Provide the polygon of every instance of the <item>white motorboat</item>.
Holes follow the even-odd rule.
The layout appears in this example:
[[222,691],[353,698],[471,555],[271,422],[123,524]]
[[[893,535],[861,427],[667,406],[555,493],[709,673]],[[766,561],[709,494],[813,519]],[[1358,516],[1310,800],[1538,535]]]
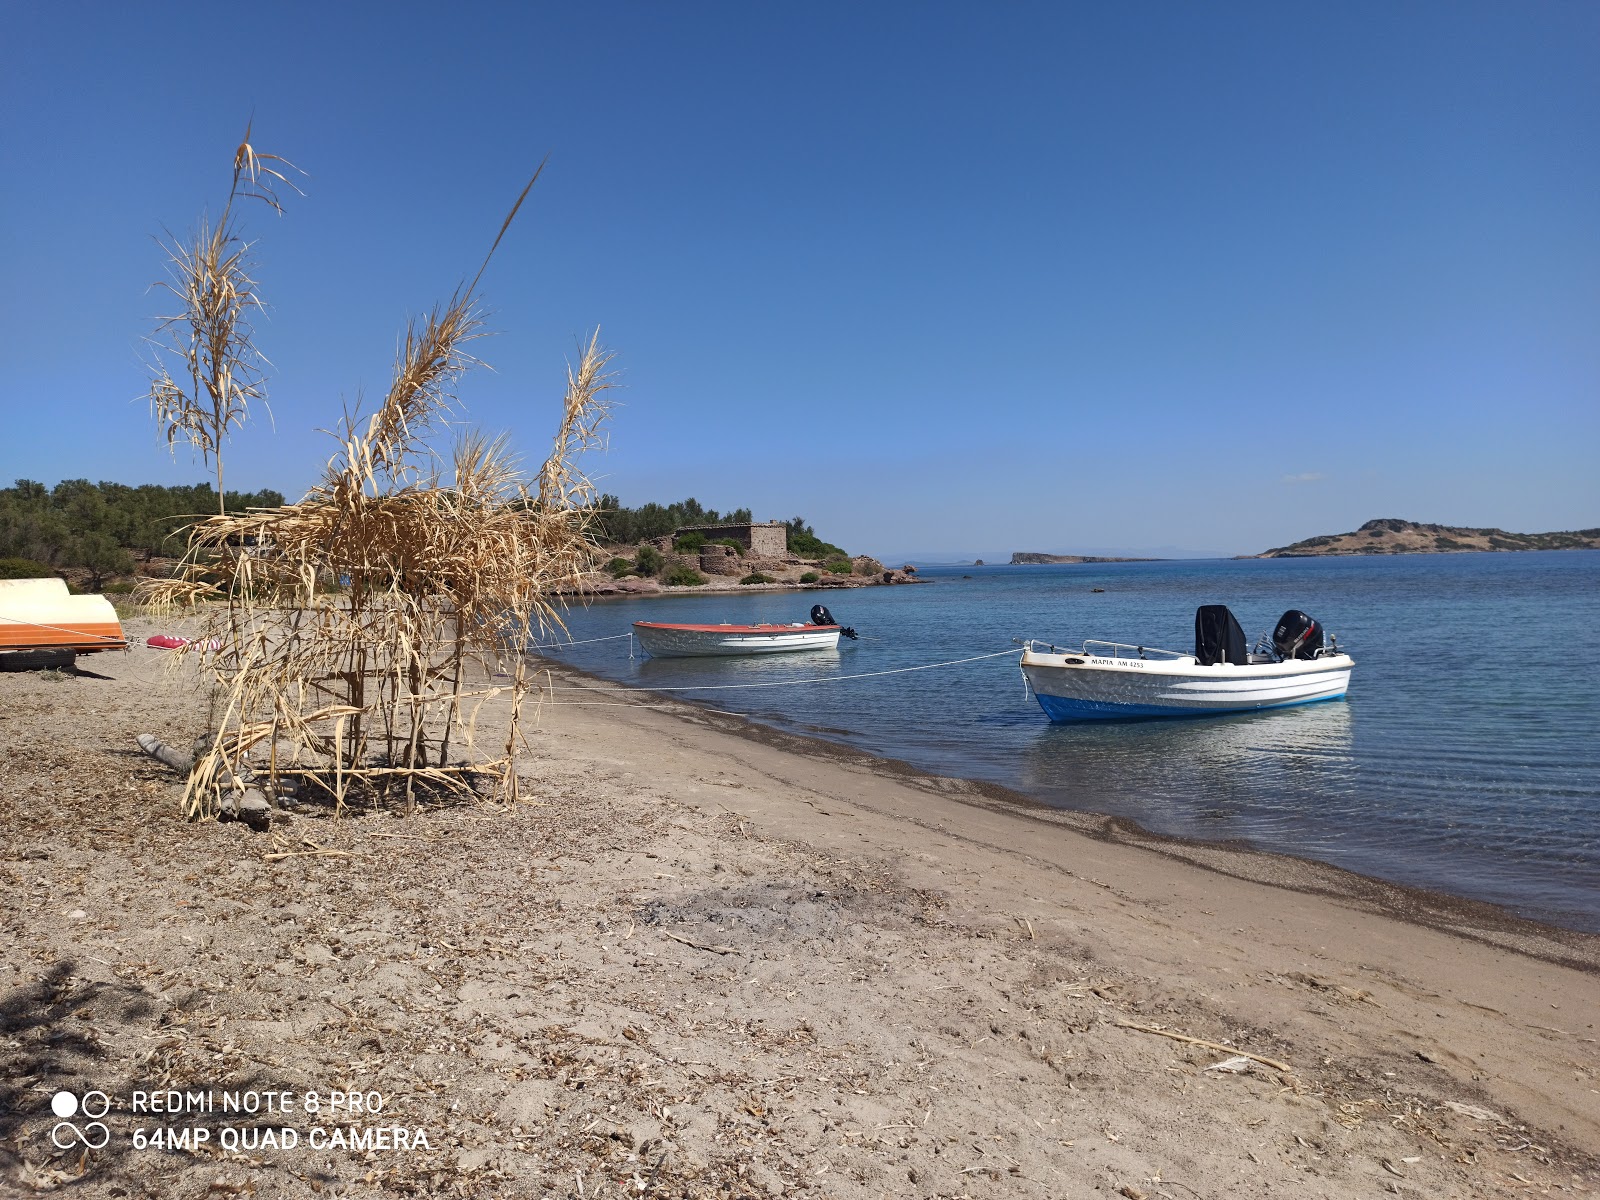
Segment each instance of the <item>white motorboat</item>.
[[1334,645],[1325,647],[1321,626],[1297,609],[1284,614],[1270,639],[1264,637],[1249,651],[1237,621],[1225,606],[1210,605],[1196,611],[1196,653],[1190,654],[1110,641],[1086,640],[1075,650],[1031,639],[1025,642],[1020,665],[1030,689],[1052,722],[1190,716],[1261,710],[1341,698],[1347,694],[1354,660]]
[[824,606],[813,606],[811,622],[739,624],[683,624],[652,622],[633,622],[633,630],[645,652],[653,657],[708,657],[835,649],[842,635],[853,639],[857,636],[854,630],[837,624]]

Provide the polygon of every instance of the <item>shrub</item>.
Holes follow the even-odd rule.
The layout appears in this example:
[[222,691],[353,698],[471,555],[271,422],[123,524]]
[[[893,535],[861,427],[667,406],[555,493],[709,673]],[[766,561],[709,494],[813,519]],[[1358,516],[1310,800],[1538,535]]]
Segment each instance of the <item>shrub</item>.
[[705,583],[705,579],[694,569],[682,564],[678,564],[669,568],[661,575],[661,582],[668,586],[697,586]]
[[642,546],[639,551],[634,562],[634,571],[641,576],[657,575],[666,562],[661,553],[651,546]]
[[125,595],[130,594],[134,591],[135,585],[131,582],[117,582],[105,586],[102,590],[102,594],[109,595]]
[[774,578],[759,572],[753,572],[739,579],[740,584],[744,585],[763,584],[777,582]]
[[688,553],[700,550],[706,543],[706,538],[703,533],[693,532],[681,536],[675,539],[673,545],[674,549],[681,553]]
[[633,572],[635,568],[633,563],[628,559],[620,557],[614,557],[607,565],[605,569],[615,578],[621,578]]
[[24,558],[15,557],[13,558],[0,558],[0,579],[16,579],[53,578],[57,573],[48,565]]
[[853,565],[849,559],[840,558],[828,561],[824,565],[824,569],[831,573],[848,575],[853,573]]
[[820,582],[820,575],[814,571],[808,571],[799,576],[799,582],[807,584],[812,583]]
[[730,537],[717,539],[709,544],[727,546],[733,549],[737,555],[742,557],[745,552],[745,547],[738,539]]
[[817,537],[811,526],[799,516],[785,522],[787,543],[788,548],[791,553],[809,558],[845,557],[845,552],[840,548]]

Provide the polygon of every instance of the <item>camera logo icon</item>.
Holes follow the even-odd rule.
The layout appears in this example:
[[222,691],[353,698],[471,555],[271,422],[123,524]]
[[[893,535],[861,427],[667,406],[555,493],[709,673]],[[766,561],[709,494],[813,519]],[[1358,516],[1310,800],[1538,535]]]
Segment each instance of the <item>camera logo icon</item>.
[[[69,1149],[77,1145],[93,1150],[103,1149],[110,1141],[110,1129],[100,1120],[110,1109],[109,1099],[105,1093],[95,1090],[87,1092],[80,1098],[72,1092],[62,1090],[54,1094],[51,1101],[51,1110],[56,1117],[61,1118],[51,1131],[51,1142],[59,1149]],[[74,1117],[86,1118],[85,1123],[81,1126],[73,1121]]]

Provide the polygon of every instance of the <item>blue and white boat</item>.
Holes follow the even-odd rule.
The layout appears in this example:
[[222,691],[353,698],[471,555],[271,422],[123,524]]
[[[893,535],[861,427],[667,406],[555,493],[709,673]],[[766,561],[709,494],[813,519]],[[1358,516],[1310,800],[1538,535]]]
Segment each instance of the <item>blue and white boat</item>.
[[1284,614],[1270,639],[1265,636],[1249,651],[1237,621],[1224,605],[1201,606],[1196,615],[1196,650],[1191,654],[1107,641],[1086,640],[1075,650],[1032,639],[1025,641],[1020,665],[1027,684],[1052,722],[1194,716],[1262,710],[1341,698],[1347,694],[1354,660],[1334,644],[1325,647],[1320,625],[1297,609]]

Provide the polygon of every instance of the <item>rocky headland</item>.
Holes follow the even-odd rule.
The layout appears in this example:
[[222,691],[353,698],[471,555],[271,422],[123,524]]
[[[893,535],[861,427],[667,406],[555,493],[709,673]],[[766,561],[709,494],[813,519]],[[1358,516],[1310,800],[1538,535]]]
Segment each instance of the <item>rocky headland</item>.
[[765,555],[718,541],[686,549],[667,536],[631,546],[606,547],[601,557],[601,567],[585,576],[582,592],[593,595],[622,595],[673,592],[832,589],[921,582],[913,565],[891,568],[868,554],[834,558],[813,558],[791,553]]
[[1164,560],[1147,558],[1105,557],[1048,554],[1031,552],[1013,552],[1009,565],[1087,564],[1160,561]]
[[1395,518],[1370,519],[1354,532],[1313,537],[1254,556],[1259,558],[1428,553],[1440,553],[1600,548],[1600,528],[1533,534],[1512,533],[1496,528],[1472,528],[1413,522]]

